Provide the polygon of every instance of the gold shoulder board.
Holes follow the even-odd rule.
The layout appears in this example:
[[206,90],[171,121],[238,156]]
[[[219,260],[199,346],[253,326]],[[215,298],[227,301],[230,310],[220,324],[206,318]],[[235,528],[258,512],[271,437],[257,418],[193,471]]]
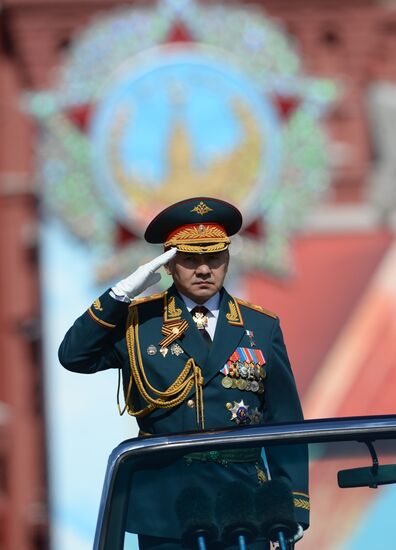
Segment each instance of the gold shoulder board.
[[264,314],[268,316],[276,319],[278,317],[275,313],[268,310],[259,305],[256,305],[241,299],[238,298],[236,299],[238,303],[239,304],[249,308]]
[[164,292],[154,294],[147,296],[133,299],[129,307],[130,307],[151,301],[159,299],[162,299],[166,293],[166,291],[162,291]]

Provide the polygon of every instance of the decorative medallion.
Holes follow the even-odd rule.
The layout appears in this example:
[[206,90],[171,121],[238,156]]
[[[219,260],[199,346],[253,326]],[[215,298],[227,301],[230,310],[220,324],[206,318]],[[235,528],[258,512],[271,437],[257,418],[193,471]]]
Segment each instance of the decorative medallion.
[[[97,278],[103,282],[130,271],[130,265],[140,265],[142,258],[153,254],[141,238],[148,223],[160,210],[172,203],[195,195],[220,197],[240,207],[247,227],[258,219],[265,219],[265,230],[255,238],[239,237],[237,270],[264,269],[280,274],[288,270],[288,238],[301,226],[305,212],[326,189],[329,182],[326,157],[326,144],[319,119],[336,95],[333,82],[306,76],[285,32],[261,10],[234,4],[202,5],[192,0],[159,0],[157,5],[124,7],[109,11],[76,36],[50,90],[25,94],[24,103],[41,128],[37,152],[37,176],[46,206],[95,252]],[[211,210],[201,201],[193,210],[203,217]]]

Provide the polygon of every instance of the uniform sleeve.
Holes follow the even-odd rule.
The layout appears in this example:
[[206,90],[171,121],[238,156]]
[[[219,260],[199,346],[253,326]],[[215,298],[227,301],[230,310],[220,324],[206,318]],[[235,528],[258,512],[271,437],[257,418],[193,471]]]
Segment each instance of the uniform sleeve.
[[[267,375],[265,397],[265,423],[276,423],[293,422],[303,420],[303,415],[301,405],[287,353],[278,319],[276,319],[273,327],[271,353],[267,365]],[[285,479],[291,484],[294,500],[296,519],[306,530],[309,525],[308,467],[308,450],[307,445],[300,445],[274,446],[265,448],[271,479],[281,478]]]
[[96,300],[92,304],[84,314],[79,317],[65,335],[58,352],[60,363],[70,371],[88,374],[107,369],[120,367],[119,359],[114,348],[114,343],[125,335],[125,326],[128,313],[128,304],[115,300],[106,292]]

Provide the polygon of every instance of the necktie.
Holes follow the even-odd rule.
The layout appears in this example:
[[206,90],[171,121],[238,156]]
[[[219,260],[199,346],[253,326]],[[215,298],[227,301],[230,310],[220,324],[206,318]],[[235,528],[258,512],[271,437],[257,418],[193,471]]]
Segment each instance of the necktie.
[[191,310],[191,314],[196,325],[199,331],[203,337],[208,346],[212,345],[212,340],[209,334],[206,329],[208,323],[207,314],[210,311],[204,306],[196,306]]

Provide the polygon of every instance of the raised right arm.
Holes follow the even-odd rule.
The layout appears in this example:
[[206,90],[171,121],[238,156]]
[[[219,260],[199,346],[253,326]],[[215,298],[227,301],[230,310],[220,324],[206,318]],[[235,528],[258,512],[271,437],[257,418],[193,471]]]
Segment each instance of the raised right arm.
[[125,328],[128,311],[128,304],[117,300],[111,297],[108,290],[92,304],[84,314],[79,317],[65,335],[58,352],[60,363],[70,371],[88,374],[107,369],[120,367],[119,361],[114,348],[114,343],[125,336]]
[[68,370],[81,373],[92,373],[111,368],[117,368],[121,366],[114,347],[115,342],[124,338],[128,313],[128,306],[132,299],[160,280],[161,276],[158,270],[175,256],[177,250],[173,247],[137,269],[133,273],[118,283],[94,302],[83,315],[79,317],[65,335],[58,352],[60,363]]

